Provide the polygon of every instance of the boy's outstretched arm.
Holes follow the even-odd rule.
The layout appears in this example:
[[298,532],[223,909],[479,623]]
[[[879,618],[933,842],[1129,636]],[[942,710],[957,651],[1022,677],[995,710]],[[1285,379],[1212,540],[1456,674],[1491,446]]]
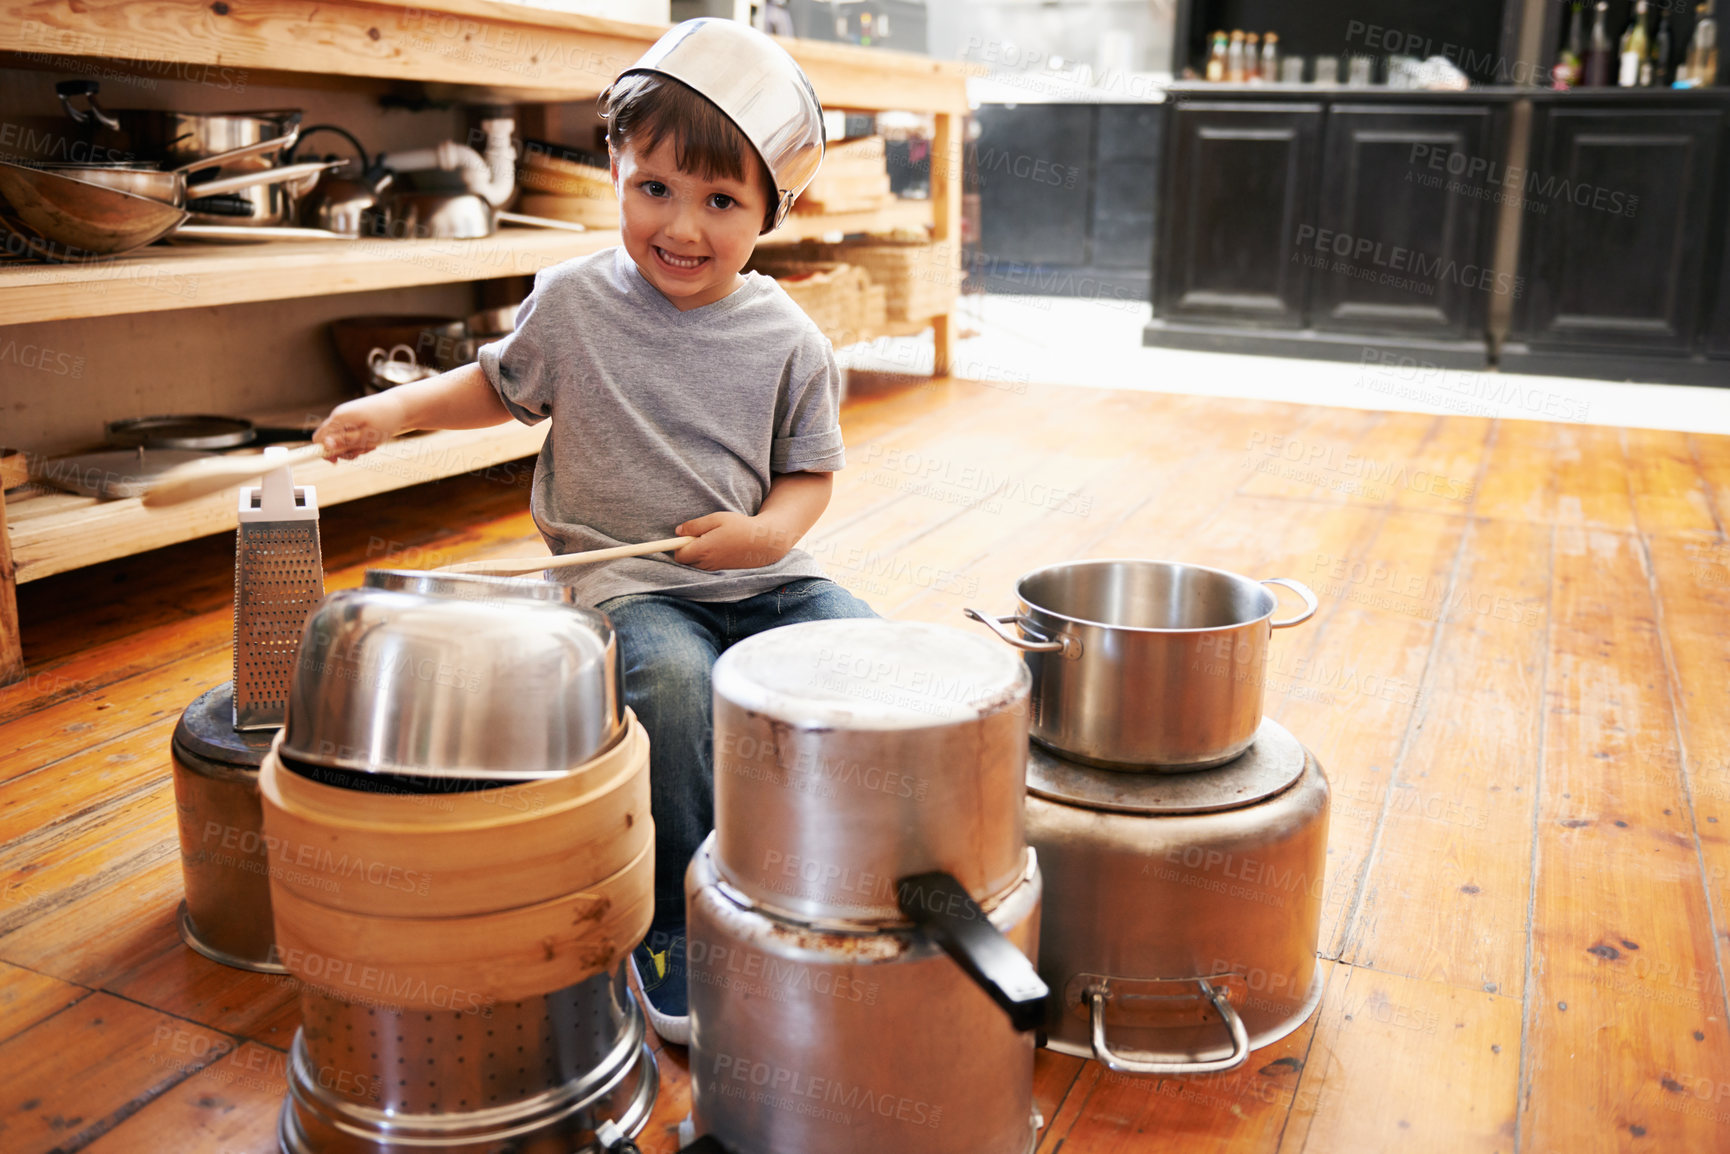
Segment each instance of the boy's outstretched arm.
[[313,434],[313,439],[325,447],[328,457],[349,460],[371,450],[392,436],[411,429],[462,429],[488,427],[513,419],[476,362],[431,378],[399,386],[337,406]]
[[735,512],[719,512],[689,520],[676,527],[676,533],[699,538],[673,554],[673,560],[705,570],[756,568],[776,563],[789,552],[822,515],[832,495],[833,474],[802,472],[776,475],[759,511],[754,517]]

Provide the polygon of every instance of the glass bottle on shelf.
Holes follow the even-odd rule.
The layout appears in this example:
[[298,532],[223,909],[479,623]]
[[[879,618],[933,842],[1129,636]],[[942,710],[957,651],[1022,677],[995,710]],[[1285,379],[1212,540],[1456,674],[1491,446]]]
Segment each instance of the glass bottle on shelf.
[[1245,34],[1244,49],[1244,81],[1254,83],[1261,79],[1259,71],[1259,38],[1258,34],[1251,32]]
[[1716,22],[1713,16],[1714,0],[1704,0],[1696,9],[1696,22],[1687,55],[1687,86],[1694,87],[1712,86],[1716,83],[1718,60],[1718,48],[1716,40]]
[[1584,34],[1582,5],[1577,2],[1570,5],[1567,20],[1566,34],[1552,71],[1552,87],[1556,90],[1566,90],[1579,86],[1583,77]]
[[1587,87],[1600,87],[1612,85],[1614,81],[1613,67],[1614,51],[1606,26],[1608,5],[1607,0],[1596,0],[1594,7],[1594,21],[1585,58],[1583,85]]
[[1281,81],[1279,38],[1276,32],[1268,32],[1264,37],[1259,74],[1263,81],[1271,83]]
[[1649,44],[1645,26],[1647,13],[1647,0],[1637,0],[1629,25],[1621,37],[1619,48],[1619,68],[1617,84],[1621,87],[1639,87],[1641,69],[1649,54]]
[[1228,44],[1227,34],[1223,31],[1217,31],[1212,34],[1211,45],[1205,69],[1205,80],[1212,82],[1224,82],[1226,75]]
[[1226,70],[1226,82],[1236,84],[1243,83],[1245,79],[1244,33],[1240,30],[1233,30],[1228,46]]
[[1657,28],[1654,36],[1650,61],[1650,71],[1647,80],[1648,86],[1666,87],[1670,85],[1669,73],[1671,60],[1673,53],[1673,38],[1669,20],[1669,10],[1667,4],[1660,12]]

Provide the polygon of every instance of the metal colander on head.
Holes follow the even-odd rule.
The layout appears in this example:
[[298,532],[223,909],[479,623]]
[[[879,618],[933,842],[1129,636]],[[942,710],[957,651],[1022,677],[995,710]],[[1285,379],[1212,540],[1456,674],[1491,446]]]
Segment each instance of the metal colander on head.
[[[284,723],[288,688],[306,618],[324,595],[316,494],[312,486],[295,487],[289,465],[264,475],[259,484],[240,489],[236,546],[234,640],[234,729],[245,730],[279,727]],[[265,456],[286,455],[286,450],[272,446]]]

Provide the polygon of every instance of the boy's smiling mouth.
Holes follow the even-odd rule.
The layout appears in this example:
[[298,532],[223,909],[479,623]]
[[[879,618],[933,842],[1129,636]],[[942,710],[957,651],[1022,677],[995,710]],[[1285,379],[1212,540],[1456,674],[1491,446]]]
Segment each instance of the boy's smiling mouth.
[[677,255],[659,246],[654,246],[654,250],[660,260],[675,271],[692,271],[700,267],[711,258],[706,257]]

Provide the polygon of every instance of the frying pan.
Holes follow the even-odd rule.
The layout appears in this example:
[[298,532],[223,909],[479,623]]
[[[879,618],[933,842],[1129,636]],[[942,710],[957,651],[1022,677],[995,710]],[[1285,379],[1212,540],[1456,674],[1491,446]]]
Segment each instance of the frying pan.
[[[56,262],[86,261],[127,252],[161,239],[189,219],[187,175],[285,147],[283,137],[236,148],[168,171],[144,169],[131,165],[53,165],[34,168],[0,161],[0,226],[21,242],[30,255]],[[300,179],[331,166],[321,161],[240,174],[191,186],[201,204],[214,197],[252,186]]]
[[35,166],[45,171],[161,201],[175,207],[185,208],[190,195],[205,197],[232,192],[262,184],[273,184],[317,175],[333,165],[325,162],[305,162],[300,164],[270,167],[229,177],[219,178],[188,186],[188,178],[192,174],[279,150],[295,142],[298,130],[285,137],[263,140],[165,170],[146,164],[43,164]]

